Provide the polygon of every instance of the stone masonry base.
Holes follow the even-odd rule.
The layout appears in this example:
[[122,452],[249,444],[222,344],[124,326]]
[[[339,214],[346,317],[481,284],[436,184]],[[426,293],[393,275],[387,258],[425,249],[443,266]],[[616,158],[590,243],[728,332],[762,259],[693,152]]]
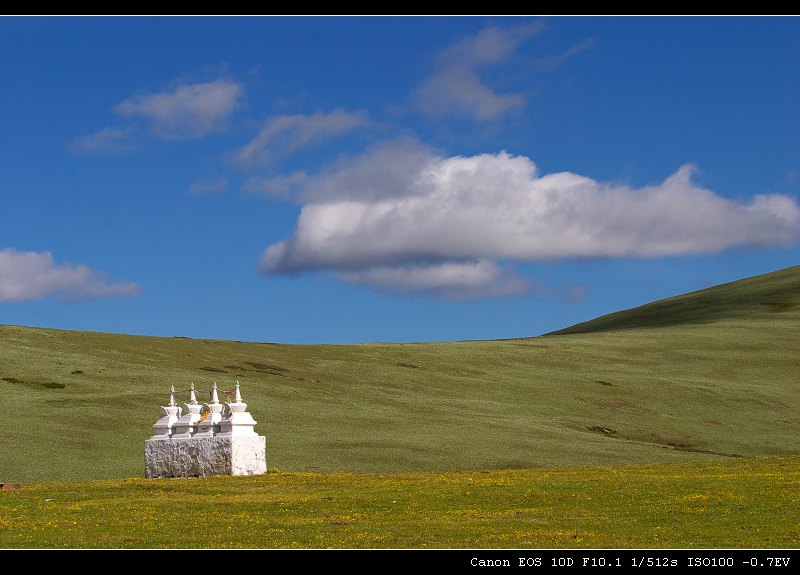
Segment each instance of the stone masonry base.
[[213,436],[178,438],[149,439],[144,442],[145,470],[147,478],[185,477],[199,477],[221,475],[253,475],[266,473],[265,436],[240,437],[227,437]]

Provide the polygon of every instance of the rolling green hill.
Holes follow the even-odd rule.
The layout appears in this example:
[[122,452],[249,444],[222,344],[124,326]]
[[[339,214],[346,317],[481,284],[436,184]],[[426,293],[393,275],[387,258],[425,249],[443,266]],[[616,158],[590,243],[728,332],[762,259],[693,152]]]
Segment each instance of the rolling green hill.
[[206,391],[214,380],[225,390],[239,380],[260,434],[266,435],[269,466],[291,471],[401,472],[633,464],[800,454],[800,266],[619,312],[542,337],[516,340],[405,344],[334,345],[288,345],[135,336],[0,326],[0,394],[4,425],[0,440],[0,482],[39,482],[143,476],[143,444],[166,399],[172,383],[185,401],[190,381]]
[[800,266],[787,269],[661,300],[635,308],[610,314],[554,332],[549,335],[588,333],[626,329],[647,328],[713,323],[728,320],[774,320],[775,315],[794,311],[787,317],[797,319],[800,306]]

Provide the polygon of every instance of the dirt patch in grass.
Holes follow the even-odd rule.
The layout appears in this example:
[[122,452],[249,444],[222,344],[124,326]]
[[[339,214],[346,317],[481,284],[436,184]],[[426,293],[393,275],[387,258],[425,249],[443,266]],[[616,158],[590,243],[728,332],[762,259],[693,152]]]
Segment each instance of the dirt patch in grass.
[[793,309],[799,305],[797,303],[783,302],[768,302],[764,304],[767,308],[770,313],[781,313],[789,311]]
[[209,366],[204,366],[206,367],[202,367],[199,369],[203,370],[216,373],[228,373],[227,370],[222,369]]
[[0,379],[3,381],[14,384],[23,385],[28,387],[39,388],[39,387],[49,389],[62,389],[66,387],[66,384],[54,382],[31,382],[22,380],[12,377],[5,377]]
[[599,426],[593,426],[586,428],[590,431],[604,435],[608,437],[614,437],[614,438],[618,437],[618,432],[611,428]]
[[247,361],[246,364],[251,366],[257,371],[267,373],[271,373],[276,375],[280,375],[285,372],[289,371],[288,369],[277,365],[251,361]]

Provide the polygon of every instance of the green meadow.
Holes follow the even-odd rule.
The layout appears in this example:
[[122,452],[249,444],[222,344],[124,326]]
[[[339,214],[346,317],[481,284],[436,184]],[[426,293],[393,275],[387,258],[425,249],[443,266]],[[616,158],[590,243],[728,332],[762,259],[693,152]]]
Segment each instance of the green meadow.
[[9,424],[0,436],[0,482],[69,481],[143,476],[143,445],[173,384],[183,402],[190,383],[207,391],[215,380],[222,389],[231,389],[238,379],[260,433],[267,437],[268,466],[287,471],[407,472],[638,464],[800,454],[800,268],[796,267],[666,300],[575,326],[557,335],[504,341],[347,345],[292,345],[134,336],[0,326],[0,395]]
[[[191,541],[166,539],[140,520],[176,500],[224,503],[246,537],[239,542],[221,532],[200,546],[506,547],[689,546],[798,546],[798,456],[800,452],[800,266],[618,312],[544,336],[513,340],[361,345],[301,345],[133,336],[0,325],[0,388],[6,424],[0,438],[0,482],[22,482],[23,489],[0,493],[0,546],[139,547],[188,546]],[[259,477],[144,481],[143,445],[173,384],[181,401],[188,399],[188,387],[232,389],[237,379],[266,444],[270,474]]]
[[272,473],[263,476],[149,480],[138,478],[73,483],[39,484],[0,494],[0,546],[11,548],[523,548],[787,548],[800,547],[800,458],[727,460],[716,463],[690,463],[636,466],[394,474]]

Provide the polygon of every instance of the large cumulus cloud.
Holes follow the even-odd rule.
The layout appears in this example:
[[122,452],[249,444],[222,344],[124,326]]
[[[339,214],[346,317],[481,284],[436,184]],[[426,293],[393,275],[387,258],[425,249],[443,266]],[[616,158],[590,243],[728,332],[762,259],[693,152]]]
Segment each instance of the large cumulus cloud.
[[504,153],[443,157],[409,141],[391,143],[315,175],[301,174],[271,183],[277,186],[290,182],[293,193],[304,203],[293,236],[268,247],[262,257],[263,271],[273,274],[291,274],[314,270],[334,270],[343,279],[397,292],[436,292],[447,297],[473,297],[507,295],[523,292],[529,283],[514,273],[508,262],[550,261],[568,258],[647,257],[712,253],[736,246],[766,247],[793,243],[800,233],[800,209],[791,197],[780,195],[757,195],[745,203],[729,199],[697,185],[692,179],[694,168],[685,164],[659,184],[638,188],[604,183],[569,172],[540,175],[531,159]]

